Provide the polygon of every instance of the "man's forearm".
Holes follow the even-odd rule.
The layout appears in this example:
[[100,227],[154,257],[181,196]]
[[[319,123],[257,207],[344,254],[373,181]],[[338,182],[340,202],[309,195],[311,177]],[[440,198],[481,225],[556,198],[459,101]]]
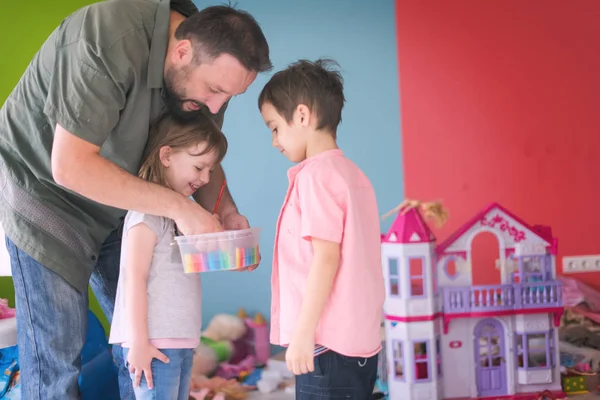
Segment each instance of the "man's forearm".
[[57,181],[61,185],[99,203],[126,210],[131,210],[175,219],[186,200],[183,196],[167,188],[143,180],[131,174],[99,155],[89,156],[83,163],[77,163],[77,167],[65,172]]
[[[203,207],[208,211],[212,212],[215,206],[222,184],[225,179],[225,174],[221,165],[218,165],[212,173],[210,182],[206,185],[200,188],[194,195],[194,199]],[[226,187],[223,194],[217,213],[222,217],[234,211],[238,211],[228,187]]]

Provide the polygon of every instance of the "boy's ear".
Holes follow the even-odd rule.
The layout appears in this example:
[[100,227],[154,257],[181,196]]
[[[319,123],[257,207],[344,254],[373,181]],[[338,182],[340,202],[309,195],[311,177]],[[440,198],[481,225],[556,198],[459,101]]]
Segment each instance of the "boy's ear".
[[161,162],[163,166],[167,168],[169,167],[171,163],[172,149],[170,146],[162,146],[159,152],[159,157]]
[[303,104],[299,104],[296,108],[294,113],[293,122],[297,125],[304,127],[308,127],[310,124],[312,116],[310,110],[307,106]]

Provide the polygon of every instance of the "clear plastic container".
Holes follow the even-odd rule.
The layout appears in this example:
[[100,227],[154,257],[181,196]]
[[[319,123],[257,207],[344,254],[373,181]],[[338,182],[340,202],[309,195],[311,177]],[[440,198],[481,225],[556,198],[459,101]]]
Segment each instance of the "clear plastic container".
[[249,229],[188,236],[178,236],[174,238],[179,246],[185,273],[194,273],[218,271],[235,270],[259,263],[259,250],[260,228]]

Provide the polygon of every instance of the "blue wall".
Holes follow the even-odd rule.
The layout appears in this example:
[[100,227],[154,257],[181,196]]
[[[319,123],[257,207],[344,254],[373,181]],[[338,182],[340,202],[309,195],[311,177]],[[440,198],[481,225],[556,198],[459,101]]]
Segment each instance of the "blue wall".
[[[275,72],[300,58],[315,59],[321,57],[331,57],[339,62],[344,76],[347,102],[338,134],[340,147],[370,178],[375,188],[381,215],[403,199],[397,60],[394,18],[394,2],[390,0],[371,2],[360,0],[306,0],[301,2],[274,0],[238,0],[237,7],[250,12],[260,23],[269,42]],[[229,140],[229,151],[224,163],[227,179],[237,205],[253,226],[262,227],[261,245],[263,260],[259,269],[252,273],[227,273],[203,274],[203,308],[205,324],[214,314],[224,312],[235,313],[240,306],[253,313],[259,311],[268,317],[270,308],[270,280],[274,235],[277,218],[287,187],[286,171],[291,165],[280,153],[271,147],[271,134],[264,124],[257,108],[257,97],[269,76],[262,74],[245,94],[232,100],[227,112],[223,129]],[[222,1],[195,1],[199,7],[222,4]],[[381,225],[386,230],[390,222]]]

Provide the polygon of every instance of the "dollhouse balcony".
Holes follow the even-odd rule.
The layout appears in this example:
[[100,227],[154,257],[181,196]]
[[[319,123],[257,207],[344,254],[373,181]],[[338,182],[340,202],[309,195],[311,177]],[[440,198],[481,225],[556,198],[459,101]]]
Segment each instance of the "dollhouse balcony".
[[485,285],[469,287],[449,287],[441,288],[443,299],[443,311],[445,315],[462,314],[466,317],[470,314],[517,314],[530,312],[534,310],[542,310],[562,308],[561,282],[557,281],[546,281],[544,282],[536,282],[516,284],[490,285]]

